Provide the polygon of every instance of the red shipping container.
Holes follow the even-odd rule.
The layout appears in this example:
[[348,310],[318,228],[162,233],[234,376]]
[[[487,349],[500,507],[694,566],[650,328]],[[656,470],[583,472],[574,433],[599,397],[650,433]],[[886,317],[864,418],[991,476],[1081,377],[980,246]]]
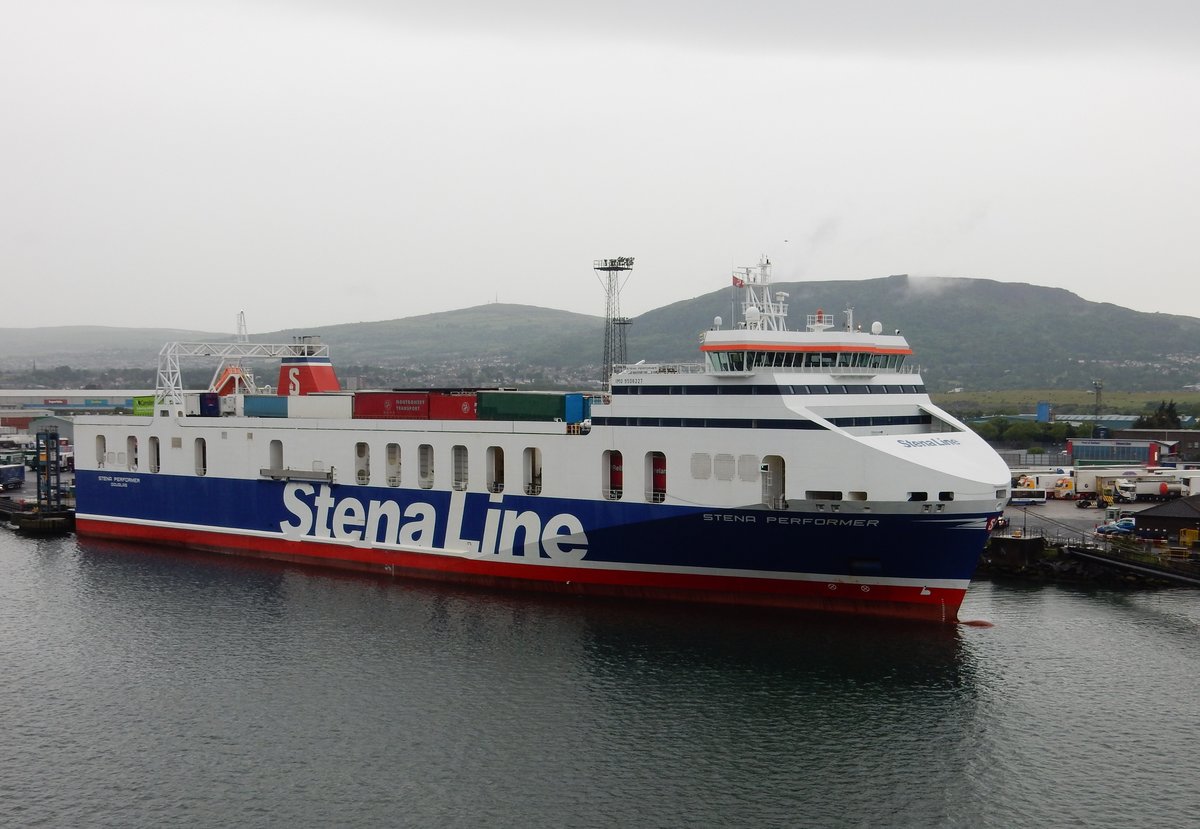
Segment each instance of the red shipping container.
[[434,419],[471,420],[477,419],[477,396],[473,393],[453,394],[436,392],[429,395],[429,418]]
[[429,415],[429,392],[362,391],[354,393],[353,417],[359,419],[427,419]]

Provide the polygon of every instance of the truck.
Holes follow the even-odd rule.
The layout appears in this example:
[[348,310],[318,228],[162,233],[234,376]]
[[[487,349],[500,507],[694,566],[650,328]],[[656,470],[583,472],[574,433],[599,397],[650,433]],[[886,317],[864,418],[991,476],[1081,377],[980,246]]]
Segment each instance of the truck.
[[1169,500],[1181,497],[1187,494],[1187,490],[1181,482],[1177,479],[1154,476],[1124,479],[1117,482],[1115,496],[1117,500],[1123,503],[1132,503],[1138,501],[1158,501]]
[[19,489],[24,485],[26,468],[24,463],[8,463],[4,464],[0,464],[0,490],[4,490]]

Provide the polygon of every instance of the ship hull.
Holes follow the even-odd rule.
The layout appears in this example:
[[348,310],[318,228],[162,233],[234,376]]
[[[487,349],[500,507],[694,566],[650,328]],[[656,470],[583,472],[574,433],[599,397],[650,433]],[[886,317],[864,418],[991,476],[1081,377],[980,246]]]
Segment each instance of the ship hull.
[[474,493],[129,474],[115,476],[86,470],[76,478],[81,502],[94,506],[76,517],[78,534],[379,574],[568,594],[786,608],[954,622],[986,536],[986,514],[927,517],[902,514],[841,515],[761,508],[688,507]]

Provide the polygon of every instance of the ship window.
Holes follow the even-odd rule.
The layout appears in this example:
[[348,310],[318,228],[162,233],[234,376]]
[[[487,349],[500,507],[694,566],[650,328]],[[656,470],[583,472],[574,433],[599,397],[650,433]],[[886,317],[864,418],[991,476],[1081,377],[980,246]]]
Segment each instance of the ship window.
[[826,491],[808,490],[805,496],[807,500],[822,501],[841,501],[844,494],[840,491]]
[[540,449],[533,447],[526,447],[523,453],[523,466],[524,492],[528,495],[539,495],[542,491],[542,458]]
[[666,490],[666,463],[664,453],[656,451],[646,453],[645,459],[646,473],[645,480],[649,483],[645,493],[647,502],[656,503],[661,503],[665,500]]
[[452,447],[452,486],[454,490],[466,490],[468,485],[468,457],[467,448],[462,445],[456,445]]
[[194,465],[196,475],[203,476],[207,474],[207,455],[206,440],[203,438],[196,438],[194,442]]
[[370,482],[370,456],[369,445],[365,442],[357,442],[355,449],[355,479],[358,484],[365,485]]
[[284,468],[284,462],[282,441],[277,439],[272,439],[269,445],[269,469],[281,472]]
[[954,500],[954,491],[944,491],[939,493],[939,501],[946,502]]
[[621,500],[623,492],[623,460],[621,451],[607,450],[602,453],[602,489],[604,498],[608,500]]
[[850,352],[838,352],[837,365],[840,367],[850,367],[852,360]]
[[1006,499],[1008,496],[1008,489],[996,489],[995,492],[995,497],[998,499]]
[[487,488],[490,493],[503,493],[505,476],[504,471],[504,452],[502,447],[492,446],[487,449],[486,459],[487,463]]
[[742,371],[745,367],[745,358],[746,356],[744,352],[729,352],[729,369],[732,371]]
[[421,488],[426,489],[431,489],[434,484],[434,451],[432,445],[426,444],[421,444],[418,448],[418,483]]
[[736,464],[736,460],[732,454],[717,454],[714,458],[714,475],[717,480],[727,481],[731,481],[735,478]]
[[920,502],[928,500],[928,492],[919,491],[909,492],[908,501],[913,502]]
[[847,500],[854,501],[864,501],[869,500],[866,491],[849,491],[847,494]]
[[136,436],[127,436],[127,468],[131,471],[137,471],[138,465],[138,441]]
[[389,487],[398,487],[401,482],[401,458],[400,445],[393,443],[386,444],[386,453],[385,457],[386,465],[386,481]]
[[158,473],[161,468],[161,458],[160,439],[156,436],[149,437],[149,471],[152,473]]
[[693,453],[691,457],[691,473],[693,478],[699,480],[709,479],[712,474],[712,456],[706,453]]
[[96,436],[95,444],[96,456],[96,464],[98,468],[104,468],[106,460],[106,437],[102,434]]
[[747,482],[758,482],[760,473],[760,463],[757,455],[746,454],[738,455],[738,476],[740,480]]

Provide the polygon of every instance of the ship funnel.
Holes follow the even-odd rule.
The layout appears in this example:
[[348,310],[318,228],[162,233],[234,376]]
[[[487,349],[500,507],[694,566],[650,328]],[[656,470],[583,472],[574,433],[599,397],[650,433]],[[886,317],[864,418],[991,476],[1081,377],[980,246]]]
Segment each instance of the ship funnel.
[[337,392],[341,389],[326,348],[320,344],[320,338],[313,336],[296,337],[290,354],[282,356],[276,394],[283,396],[303,395],[326,392]]

